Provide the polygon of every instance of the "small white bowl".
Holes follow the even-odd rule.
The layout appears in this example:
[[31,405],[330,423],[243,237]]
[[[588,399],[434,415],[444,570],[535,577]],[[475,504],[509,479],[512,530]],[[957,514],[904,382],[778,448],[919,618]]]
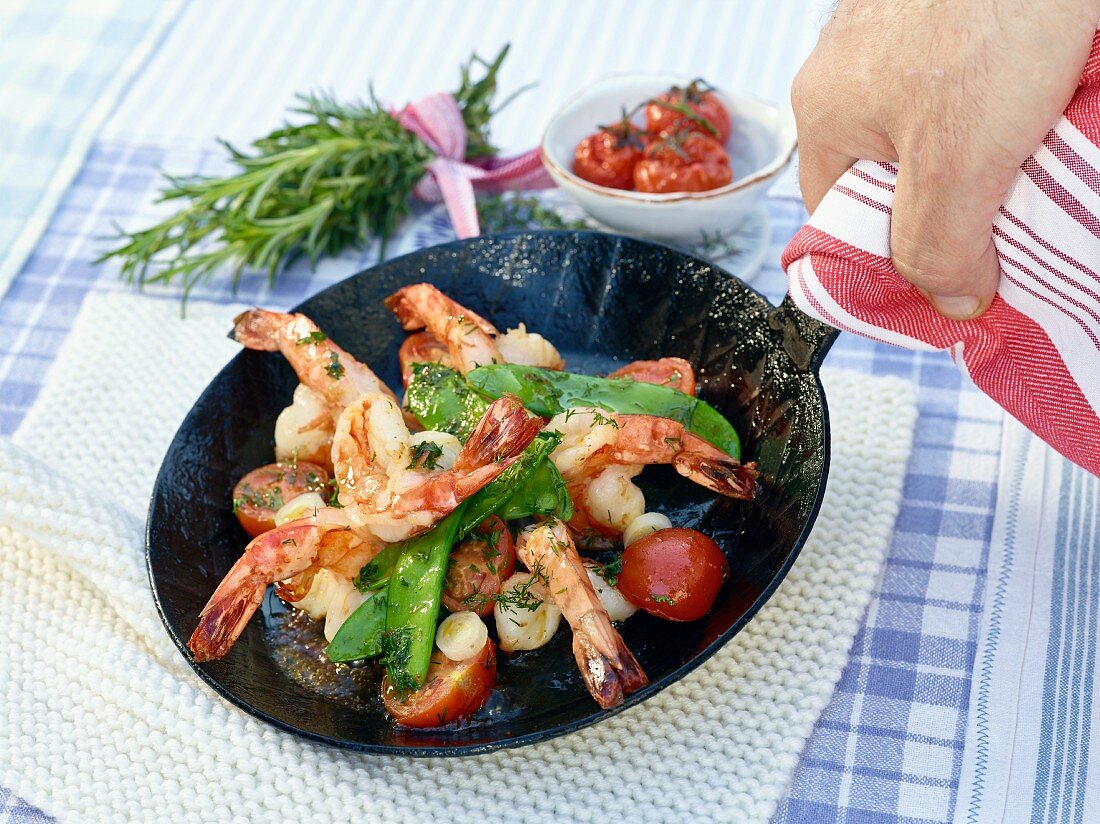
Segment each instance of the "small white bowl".
[[557,184],[593,218],[620,232],[676,242],[699,241],[704,234],[725,234],[733,230],[752,211],[791,159],[797,143],[793,116],[789,110],[745,96],[715,91],[731,115],[731,134],[726,146],[734,176],[733,182],[711,191],[655,194],[609,188],[585,181],[571,172],[576,144],[600,125],[618,121],[623,106],[629,110],[674,85],[684,86],[691,80],[677,75],[647,75],[631,74],[606,77],[578,93],[557,112],[548,124],[541,145],[542,160]]

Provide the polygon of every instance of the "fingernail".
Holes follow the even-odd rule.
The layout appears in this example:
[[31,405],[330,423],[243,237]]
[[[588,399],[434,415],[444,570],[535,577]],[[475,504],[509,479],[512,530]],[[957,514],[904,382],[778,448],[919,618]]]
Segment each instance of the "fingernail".
[[978,314],[981,307],[981,300],[975,296],[946,296],[929,294],[928,298],[934,308],[942,315],[957,320],[965,320],[973,318]]

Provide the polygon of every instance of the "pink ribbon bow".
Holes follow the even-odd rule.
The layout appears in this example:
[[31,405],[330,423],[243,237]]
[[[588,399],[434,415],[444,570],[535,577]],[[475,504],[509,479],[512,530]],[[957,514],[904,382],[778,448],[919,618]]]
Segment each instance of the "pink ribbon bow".
[[543,166],[538,149],[533,149],[512,158],[489,157],[471,162],[465,162],[467,131],[461,112],[453,96],[446,93],[436,93],[408,105],[394,115],[400,125],[420,138],[437,156],[428,166],[426,172],[414,189],[416,196],[428,202],[445,202],[458,238],[474,237],[480,233],[474,190],[497,192],[513,189],[538,189],[552,187],[554,183]]

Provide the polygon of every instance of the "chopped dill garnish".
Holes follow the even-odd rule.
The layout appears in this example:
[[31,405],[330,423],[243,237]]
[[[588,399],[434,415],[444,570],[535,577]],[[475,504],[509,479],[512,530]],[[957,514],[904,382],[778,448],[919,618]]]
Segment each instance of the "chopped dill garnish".
[[618,553],[612,560],[605,564],[594,565],[593,571],[607,582],[608,585],[614,587],[617,582],[617,576],[621,574],[622,566],[622,554]]
[[436,468],[439,459],[443,453],[443,449],[439,444],[432,441],[425,441],[420,443],[414,448],[412,458],[407,469],[414,469],[421,468],[430,470]]
[[612,418],[605,416],[597,411],[592,411],[593,419],[593,426],[604,425],[608,425],[615,429],[619,429],[619,423]]
[[345,372],[345,368],[341,363],[337,352],[334,351],[330,353],[330,363],[325,367],[325,371],[333,380],[338,380],[344,376]]

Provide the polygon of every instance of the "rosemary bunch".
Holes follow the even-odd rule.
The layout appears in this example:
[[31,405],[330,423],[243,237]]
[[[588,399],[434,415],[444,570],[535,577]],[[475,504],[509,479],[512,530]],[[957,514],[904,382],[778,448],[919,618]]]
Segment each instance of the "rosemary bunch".
[[[265,270],[271,282],[292,261],[306,255],[311,262],[380,236],[384,243],[409,210],[408,198],[434,155],[424,142],[400,126],[371,93],[370,101],[343,104],[324,94],[298,95],[300,105],[291,111],[303,117],[253,142],[250,154],[221,141],[239,171],[226,177],[168,176],[160,201],[180,201],[180,210],[162,222],[135,232],[118,231],[119,244],[96,260],[120,259],[122,278],[131,283],[180,282],[185,299],[195,285],[220,268],[233,266],[231,283],[235,289],[245,269]],[[461,70],[461,83],[454,94],[468,131],[467,159],[496,153],[488,138],[490,119],[501,107],[493,108],[498,71],[508,51],[507,44],[491,62],[474,55]]]

